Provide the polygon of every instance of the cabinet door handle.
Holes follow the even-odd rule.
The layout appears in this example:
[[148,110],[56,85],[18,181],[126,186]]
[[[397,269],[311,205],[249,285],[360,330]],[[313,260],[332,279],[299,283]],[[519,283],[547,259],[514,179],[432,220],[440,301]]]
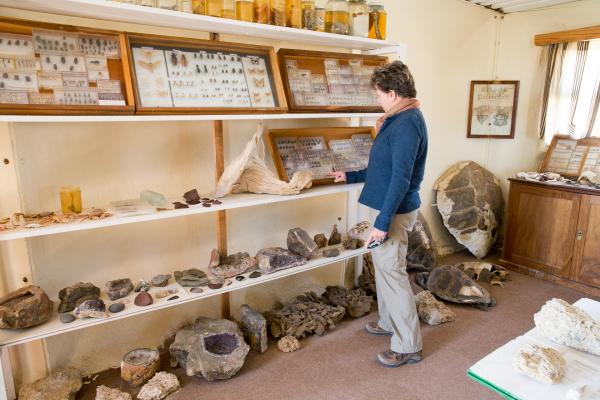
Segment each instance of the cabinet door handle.
[[576,239],[580,241],[581,240],[583,239],[583,232],[582,230],[578,230],[576,235]]

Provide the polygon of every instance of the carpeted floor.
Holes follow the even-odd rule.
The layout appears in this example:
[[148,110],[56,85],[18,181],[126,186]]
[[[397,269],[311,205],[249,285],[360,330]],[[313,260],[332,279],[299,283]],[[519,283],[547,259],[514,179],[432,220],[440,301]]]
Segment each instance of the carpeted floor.
[[[388,370],[380,366],[375,359],[376,353],[388,349],[389,338],[368,335],[364,330],[365,322],[378,319],[376,312],[357,320],[344,321],[333,331],[322,337],[311,337],[302,341],[302,349],[294,353],[286,354],[279,352],[273,340],[266,354],[261,355],[251,352],[239,374],[232,380],[208,383],[200,378],[185,378],[181,369],[174,370],[184,385],[182,390],[171,396],[171,400],[283,399],[287,400],[390,399],[398,400],[453,399],[469,400],[500,399],[498,395],[467,378],[466,371],[470,366],[496,348],[533,327],[533,316],[547,300],[556,297],[572,302],[586,295],[577,291],[511,272],[512,280],[503,288],[487,286],[497,301],[497,306],[486,312],[467,306],[449,305],[458,317],[455,322],[433,327],[422,324],[424,358],[421,363]],[[90,385],[85,385],[79,395],[78,399],[93,399],[96,385],[104,384],[124,390],[129,388],[118,378],[118,371],[106,371]],[[459,254],[443,261],[449,263],[467,259],[467,255]]]

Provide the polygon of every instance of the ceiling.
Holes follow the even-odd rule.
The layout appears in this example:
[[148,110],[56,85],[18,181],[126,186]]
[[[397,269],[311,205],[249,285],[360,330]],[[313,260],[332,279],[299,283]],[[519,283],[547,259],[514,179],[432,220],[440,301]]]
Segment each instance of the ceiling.
[[465,0],[471,3],[485,7],[503,13],[509,13],[534,10],[563,4],[572,3],[580,0]]

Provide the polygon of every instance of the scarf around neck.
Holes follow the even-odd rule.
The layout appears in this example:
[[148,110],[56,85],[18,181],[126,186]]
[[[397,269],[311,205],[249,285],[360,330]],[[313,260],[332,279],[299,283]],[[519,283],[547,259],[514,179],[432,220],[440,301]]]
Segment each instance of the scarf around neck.
[[420,102],[415,98],[403,98],[395,105],[382,116],[378,118],[375,127],[376,134],[378,134],[382,126],[386,119],[396,115],[402,112],[413,109],[420,109]]

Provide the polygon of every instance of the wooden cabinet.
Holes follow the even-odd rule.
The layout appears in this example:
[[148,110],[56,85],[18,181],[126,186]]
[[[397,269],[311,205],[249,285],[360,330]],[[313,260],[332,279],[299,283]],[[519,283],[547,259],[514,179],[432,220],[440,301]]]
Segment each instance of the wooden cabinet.
[[600,191],[584,188],[554,185],[516,180],[511,180],[510,187],[507,223],[503,255],[501,262],[509,268],[581,290],[596,296],[600,295]]

